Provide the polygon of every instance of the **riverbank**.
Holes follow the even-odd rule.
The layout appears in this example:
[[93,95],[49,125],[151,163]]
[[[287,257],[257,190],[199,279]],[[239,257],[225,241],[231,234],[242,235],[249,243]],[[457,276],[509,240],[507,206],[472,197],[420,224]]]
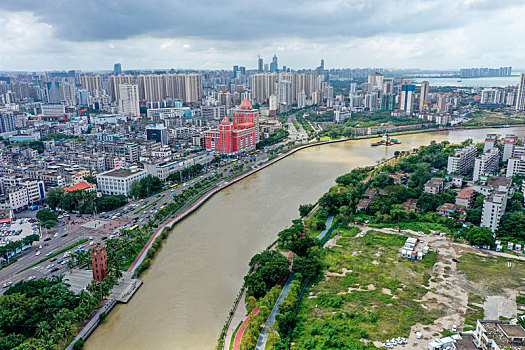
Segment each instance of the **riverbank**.
[[[450,135],[438,133],[421,136],[401,137],[402,145],[378,150],[371,147],[367,141],[316,148],[312,147],[328,143],[347,141],[341,139],[328,142],[315,142],[297,147],[287,155],[310,147],[310,149],[286,161],[225,191],[211,202],[182,223],[178,221],[176,235],[163,244],[163,254],[158,254],[155,260],[155,269],[151,269],[145,279],[145,287],[135,296],[132,308],[117,307],[102,328],[95,333],[87,345],[89,349],[99,347],[106,343],[116,349],[122,349],[133,344],[140,347],[148,344],[157,348],[172,348],[169,342],[178,339],[176,348],[192,346],[210,348],[220,330],[240,286],[248,268],[245,264],[255,252],[260,252],[291,219],[297,215],[297,206],[316,199],[328,188],[335,177],[357,166],[372,165],[386,156],[390,157],[395,150],[409,150],[428,143],[432,138],[439,141],[457,137],[474,137],[477,141],[483,132],[458,132]],[[146,326],[144,330],[149,336],[142,338],[134,335],[132,330],[139,326],[140,315],[147,315],[154,310],[156,319],[166,325],[159,330],[158,325]],[[161,337],[162,328],[171,329],[169,337]],[[283,154],[269,164],[273,164],[287,156]],[[437,129],[426,129],[414,133],[433,132]],[[177,288],[177,294],[173,295],[173,288]],[[244,176],[254,174],[254,170]],[[376,135],[366,135],[370,138]],[[242,213],[242,219],[237,213]]]
[[[328,144],[356,140],[377,138],[381,135],[364,135],[356,137],[331,140],[319,141],[307,144],[301,145],[288,151],[245,173],[231,180],[226,182],[207,192],[181,213],[177,214],[174,218],[169,219],[155,230],[148,241],[128,270],[133,273],[137,267],[143,261],[148,250],[152,246],[153,242],[166,226],[170,231],[175,224],[182,220],[192,213],[214,195],[220,191],[245,178],[297,152],[307,148]],[[494,128],[504,128],[520,126],[525,126],[525,123],[521,124],[511,125],[485,126],[477,127],[473,126],[469,127],[456,127],[434,128],[395,132],[389,135],[406,135],[415,134],[456,130],[468,130]]]

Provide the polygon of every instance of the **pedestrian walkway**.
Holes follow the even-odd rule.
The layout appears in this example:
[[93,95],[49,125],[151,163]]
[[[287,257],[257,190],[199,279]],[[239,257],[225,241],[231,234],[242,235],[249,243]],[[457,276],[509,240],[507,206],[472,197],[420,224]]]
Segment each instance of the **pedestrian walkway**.
[[278,311],[278,306],[283,302],[291,288],[291,284],[294,279],[294,275],[293,270],[289,276],[287,281],[274,306],[270,314],[260,335],[256,346],[256,350],[263,350],[265,349],[269,334],[273,325],[275,322]]
[[[239,328],[234,341],[233,350],[239,350],[242,338],[243,335],[247,327],[249,321],[251,317],[250,316],[248,316]],[[252,311],[251,315],[253,315],[252,317],[254,317],[259,311],[258,307]]]
[[325,228],[317,237],[318,239],[322,239],[328,232],[332,225],[334,217],[332,214],[331,216],[329,216],[326,222],[326,224]]

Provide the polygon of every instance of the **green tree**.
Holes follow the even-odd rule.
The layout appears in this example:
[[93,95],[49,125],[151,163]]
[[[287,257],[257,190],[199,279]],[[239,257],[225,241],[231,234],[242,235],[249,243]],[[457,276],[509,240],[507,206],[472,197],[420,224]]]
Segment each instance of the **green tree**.
[[494,239],[493,234],[488,228],[484,227],[470,227],[467,231],[465,235],[466,240],[472,245],[476,245],[481,246],[485,245],[494,246]]
[[518,212],[508,212],[503,215],[501,219],[499,227],[497,232],[499,237],[507,237],[512,238],[525,239],[525,214],[522,210]]
[[42,209],[37,212],[36,217],[39,221],[43,222],[48,221],[54,221],[56,222],[58,218],[58,214],[48,209]]

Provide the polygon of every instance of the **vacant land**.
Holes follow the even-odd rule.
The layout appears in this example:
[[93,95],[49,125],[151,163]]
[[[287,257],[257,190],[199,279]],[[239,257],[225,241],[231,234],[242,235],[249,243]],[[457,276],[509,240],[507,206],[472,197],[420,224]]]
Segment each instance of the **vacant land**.
[[477,112],[469,114],[470,121],[463,125],[470,126],[493,125],[519,124],[525,122],[525,117],[517,115],[508,113],[496,112],[490,112],[485,111],[481,112]]
[[[404,349],[424,349],[429,341],[437,337],[449,334],[453,324],[461,330],[468,330],[475,326],[476,320],[484,317],[503,318],[515,318],[518,311],[516,301],[520,300],[519,293],[525,289],[525,262],[510,258],[489,256],[487,251],[481,251],[440,236],[419,234],[412,231],[404,231],[404,234],[417,236],[433,249],[422,261],[413,261],[400,257],[399,249],[404,243],[407,237],[391,229],[375,229],[364,226],[362,231],[356,227],[344,229],[337,229],[326,245],[324,260],[326,267],[324,279],[308,288],[299,309],[297,326],[294,332],[294,349],[321,349],[332,348],[373,349],[388,338],[405,336],[409,344],[397,347]],[[415,332],[422,332],[422,339],[416,339]]]
[[[389,338],[409,335],[412,325],[417,323],[428,324],[443,315],[443,306],[436,303],[421,304],[422,297],[426,294],[432,268],[436,260],[436,253],[428,254],[423,261],[416,262],[400,257],[398,253],[407,238],[400,235],[374,231],[370,231],[357,237],[358,229],[337,229],[335,235],[339,238],[335,244],[326,251],[325,261],[328,267],[325,280],[309,288],[308,297],[301,303],[300,318],[294,336],[295,348],[305,349],[345,348],[359,344],[359,340],[367,341],[383,341]],[[374,347],[370,342],[369,347]]]

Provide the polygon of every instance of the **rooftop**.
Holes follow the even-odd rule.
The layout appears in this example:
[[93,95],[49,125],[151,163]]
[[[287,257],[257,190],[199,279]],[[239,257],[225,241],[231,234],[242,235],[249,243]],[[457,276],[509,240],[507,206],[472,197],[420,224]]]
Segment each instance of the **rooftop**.
[[470,188],[467,188],[463,189],[458,193],[457,198],[469,199],[470,198],[474,195],[475,192],[474,189]]
[[138,172],[144,170],[142,169],[134,169],[122,168],[118,168],[100,174],[98,175],[102,176],[122,177],[123,178],[128,177]]
[[85,190],[93,186],[95,186],[94,184],[84,181],[69,187],[65,187],[64,190],[70,192],[81,190]]

